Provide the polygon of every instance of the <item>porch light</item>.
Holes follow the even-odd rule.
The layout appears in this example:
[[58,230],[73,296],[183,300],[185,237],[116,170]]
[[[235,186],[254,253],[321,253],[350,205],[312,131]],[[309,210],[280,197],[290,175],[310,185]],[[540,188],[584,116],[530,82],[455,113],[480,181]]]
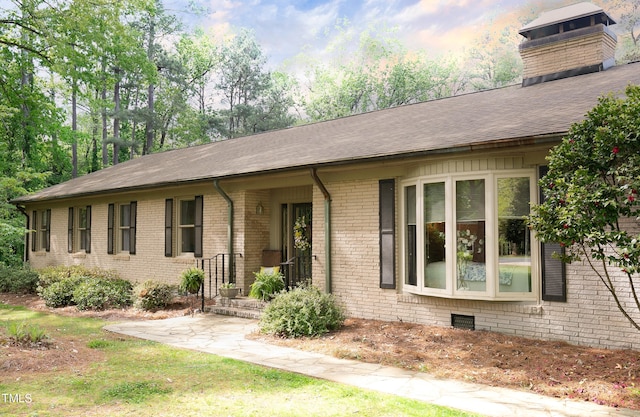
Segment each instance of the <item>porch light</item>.
[[264,212],[264,207],[261,202],[259,202],[256,207],[256,214],[258,215],[262,215]]

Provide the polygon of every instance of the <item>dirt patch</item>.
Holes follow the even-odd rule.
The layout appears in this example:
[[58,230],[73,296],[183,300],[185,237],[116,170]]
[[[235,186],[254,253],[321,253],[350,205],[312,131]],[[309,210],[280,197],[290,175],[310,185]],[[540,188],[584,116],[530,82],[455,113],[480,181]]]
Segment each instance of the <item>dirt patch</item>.
[[[533,392],[549,396],[640,410],[640,352],[629,350],[609,350],[575,346],[562,342],[534,340],[483,331],[472,331],[396,322],[392,323],[372,320],[348,319],[342,329],[319,338],[285,339],[256,334],[248,337],[269,343],[351,359],[426,372],[436,377],[454,379]],[[91,363],[103,360],[100,349],[89,349],[84,341],[51,335],[56,345],[46,350],[29,350],[5,345],[0,347],[0,374],[18,378],[27,371],[34,375],[55,370],[69,369],[79,373]],[[48,307],[36,296],[0,294],[0,302],[12,305],[21,305],[33,310],[78,317],[100,317],[106,320],[139,320],[160,319],[191,314],[193,307],[200,308],[200,300],[194,303],[194,297],[178,298],[167,309],[151,312],[128,309],[80,312],[74,307],[54,309]],[[214,304],[213,300],[206,300],[207,304]],[[107,334],[105,338],[119,337]]]

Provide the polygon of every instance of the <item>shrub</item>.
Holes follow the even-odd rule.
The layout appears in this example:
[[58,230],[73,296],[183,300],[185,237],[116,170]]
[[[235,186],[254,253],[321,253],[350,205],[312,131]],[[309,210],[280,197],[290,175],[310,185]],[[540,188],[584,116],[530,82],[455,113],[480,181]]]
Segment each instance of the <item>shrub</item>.
[[55,308],[73,305],[73,294],[76,287],[84,278],[80,276],[70,276],[51,283],[45,287],[38,286],[38,294],[45,302],[46,306]]
[[137,285],[134,292],[136,297],[135,306],[140,309],[147,310],[151,310],[166,307],[172,301],[176,288],[172,285],[161,283],[151,280],[147,280],[141,284]]
[[98,278],[89,278],[78,283],[73,292],[73,301],[79,310],[102,310],[109,307],[125,307],[131,305],[132,301],[132,285],[127,281],[122,279]]
[[28,325],[24,322],[18,323],[14,323],[7,324],[7,334],[10,340],[15,344],[24,346],[41,343],[48,338],[48,336],[45,331],[36,325]]
[[11,267],[0,264],[0,292],[25,293],[35,293],[38,285],[38,273],[28,267]]
[[317,336],[339,328],[343,323],[345,318],[343,310],[338,304],[334,296],[330,294],[323,293],[318,289],[310,285],[306,285],[287,292],[281,292],[267,305],[259,322],[260,330],[264,333],[287,337]]
[[106,270],[98,268],[88,268],[81,265],[47,267],[39,270],[38,269],[39,279],[38,283],[39,287],[45,288],[55,282],[72,277],[98,278],[103,279],[118,279],[119,277],[116,271],[110,270]]
[[280,272],[273,272],[261,271],[253,274],[255,275],[255,282],[250,287],[249,297],[259,299],[264,301],[268,301],[285,288],[284,277]]
[[37,290],[38,294],[44,299],[46,305],[50,307],[62,307],[70,305],[78,305],[78,309],[103,309],[109,307],[122,307],[132,304],[132,286],[129,282],[118,277],[115,271],[92,268],[87,268],[83,266],[58,266],[43,269],[39,271],[39,284]]
[[200,289],[205,278],[204,270],[194,267],[192,267],[182,272],[181,276],[180,291],[187,293],[193,294],[197,293]]

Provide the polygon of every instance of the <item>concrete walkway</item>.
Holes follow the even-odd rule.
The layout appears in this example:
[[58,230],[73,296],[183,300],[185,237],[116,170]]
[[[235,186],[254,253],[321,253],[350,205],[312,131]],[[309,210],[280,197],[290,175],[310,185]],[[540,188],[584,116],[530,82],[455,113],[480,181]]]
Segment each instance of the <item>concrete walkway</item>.
[[556,399],[530,393],[456,381],[436,379],[424,373],[336,358],[321,354],[272,345],[246,339],[245,335],[255,331],[258,327],[255,320],[205,314],[193,317],[188,316],[163,320],[127,322],[105,326],[108,331],[163,343],[177,347],[195,350],[342,383],[419,400],[426,402],[490,416],[564,417],[579,417],[640,416],[640,412],[601,406],[590,403]]

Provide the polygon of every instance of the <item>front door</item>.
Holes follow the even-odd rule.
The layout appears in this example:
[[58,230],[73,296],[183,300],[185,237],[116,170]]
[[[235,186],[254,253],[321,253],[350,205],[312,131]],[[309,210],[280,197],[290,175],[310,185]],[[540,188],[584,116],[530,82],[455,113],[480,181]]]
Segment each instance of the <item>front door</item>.
[[294,287],[306,281],[311,279],[312,259],[312,203],[282,204],[282,252],[284,255],[283,274],[284,272],[287,287]]

